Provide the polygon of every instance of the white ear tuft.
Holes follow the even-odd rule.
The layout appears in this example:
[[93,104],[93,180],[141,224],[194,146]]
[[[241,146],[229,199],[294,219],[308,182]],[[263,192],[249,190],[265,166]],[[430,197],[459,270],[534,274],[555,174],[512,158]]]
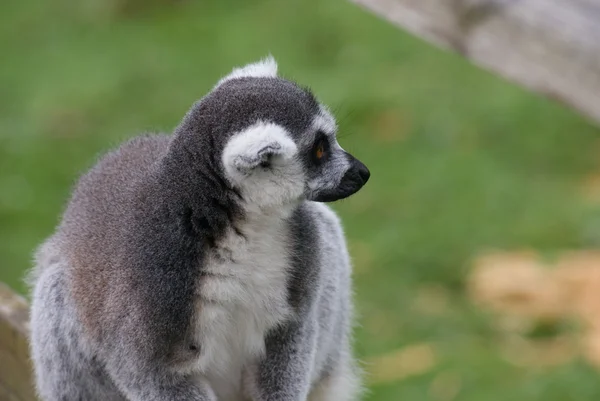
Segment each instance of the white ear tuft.
[[252,63],[242,67],[235,68],[231,73],[220,80],[215,87],[219,86],[225,82],[232,79],[246,77],[277,77],[277,63],[271,54],[255,63]]
[[240,174],[243,176],[249,174],[254,169],[261,165],[268,164],[272,162],[277,163],[277,159],[284,161],[294,157],[297,152],[297,147],[284,128],[279,125],[272,123],[258,122],[245,130],[233,136],[225,148],[222,157],[222,162],[230,177],[234,177]]

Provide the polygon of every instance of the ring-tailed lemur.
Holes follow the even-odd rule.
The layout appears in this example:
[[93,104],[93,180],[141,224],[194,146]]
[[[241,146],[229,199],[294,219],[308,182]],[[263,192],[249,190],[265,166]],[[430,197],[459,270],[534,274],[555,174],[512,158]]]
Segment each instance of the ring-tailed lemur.
[[57,231],[38,248],[32,279],[31,347],[38,393],[43,401],[318,401],[355,401],[359,390],[359,374],[351,352],[351,270],[344,237],[338,218],[324,203],[355,194],[368,180],[370,170],[338,145],[334,118],[307,90],[276,76],[276,62],[270,57],[233,71],[192,107],[171,135],[148,135],[135,138],[105,156],[79,180]]

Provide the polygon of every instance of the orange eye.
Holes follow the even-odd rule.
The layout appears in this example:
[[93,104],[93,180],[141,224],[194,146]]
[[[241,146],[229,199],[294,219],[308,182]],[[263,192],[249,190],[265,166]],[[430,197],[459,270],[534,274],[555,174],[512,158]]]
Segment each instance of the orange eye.
[[315,155],[317,159],[321,159],[324,155],[324,147],[322,143],[320,143],[315,152]]

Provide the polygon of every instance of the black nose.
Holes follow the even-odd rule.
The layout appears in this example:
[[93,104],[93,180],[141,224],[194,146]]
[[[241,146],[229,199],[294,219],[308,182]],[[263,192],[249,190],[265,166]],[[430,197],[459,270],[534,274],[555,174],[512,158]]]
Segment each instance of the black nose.
[[363,181],[363,185],[364,184],[369,180],[370,176],[370,172],[367,167],[363,164],[359,162],[358,161],[359,165],[357,169],[358,174]]

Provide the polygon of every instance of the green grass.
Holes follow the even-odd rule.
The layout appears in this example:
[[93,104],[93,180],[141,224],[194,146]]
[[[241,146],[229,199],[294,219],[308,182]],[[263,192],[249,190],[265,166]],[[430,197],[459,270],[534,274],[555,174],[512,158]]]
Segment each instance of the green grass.
[[[67,1],[5,0],[0,10],[0,279],[23,292],[22,275],[30,265],[32,251],[54,228],[74,180],[104,151],[142,130],[172,130],[191,104],[231,68],[273,52],[284,75],[310,85],[319,97],[334,109],[340,121],[340,143],[371,167],[372,179],[361,193],[335,206],[343,218],[357,270],[355,277],[359,319],[356,350],[365,359],[417,342],[435,343],[439,361],[433,372],[371,388],[367,400],[421,400],[450,401],[429,390],[439,373],[455,374],[461,384],[455,399],[474,401],[528,400],[537,401],[591,400],[600,397],[598,373],[580,362],[553,368],[519,368],[502,359],[497,334],[489,317],[471,306],[463,291],[471,257],[490,248],[508,249],[533,248],[543,252],[600,246],[600,207],[584,203],[579,186],[584,177],[598,169],[599,131],[568,110],[520,89],[474,67],[457,56],[437,50],[343,0],[160,2],[115,14],[99,0]],[[426,314],[414,308],[414,300],[422,285],[442,285],[450,295],[449,307],[441,314]]]

